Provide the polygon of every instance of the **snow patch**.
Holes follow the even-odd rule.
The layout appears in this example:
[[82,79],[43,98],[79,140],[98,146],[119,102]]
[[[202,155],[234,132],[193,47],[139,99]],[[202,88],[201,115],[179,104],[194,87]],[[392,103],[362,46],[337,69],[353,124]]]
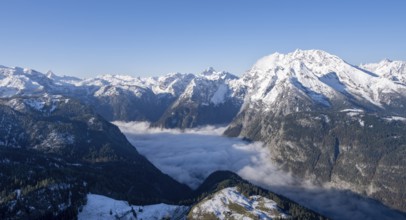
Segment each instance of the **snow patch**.
[[225,98],[228,91],[228,87],[224,84],[221,84],[218,88],[216,92],[214,94],[211,99],[211,102],[216,105],[220,104],[225,102]]
[[363,164],[360,164],[356,163],[355,165],[356,169],[360,172],[362,176],[365,176],[366,175],[363,170],[367,167]]
[[164,203],[152,205],[142,206],[129,205],[128,202],[120,200],[115,200],[111,198],[105,196],[93,194],[87,194],[87,204],[83,208],[82,212],[78,213],[78,220],[97,220],[101,219],[110,220],[120,219],[127,220],[134,219],[153,220],[162,219],[168,217],[171,219],[186,219],[186,215],[189,208],[188,206],[181,206],[162,204]]
[[385,117],[384,119],[388,121],[406,121],[406,118],[397,116],[391,116],[389,117]]
[[357,112],[362,113],[365,111],[361,109],[344,109],[339,112]]

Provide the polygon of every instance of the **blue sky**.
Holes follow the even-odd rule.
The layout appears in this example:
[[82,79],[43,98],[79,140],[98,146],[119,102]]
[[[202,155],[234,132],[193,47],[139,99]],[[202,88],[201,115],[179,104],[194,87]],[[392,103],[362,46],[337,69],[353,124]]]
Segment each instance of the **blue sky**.
[[50,69],[58,74],[88,77],[106,73],[140,76],[160,75],[170,72],[200,72],[210,65],[219,70],[226,70],[236,74],[241,74],[252,66],[260,57],[276,52],[288,53],[297,49],[321,49],[339,56],[349,62],[355,64],[378,61],[384,58],[399,60],[406,60],[406,1],[402,0],[342,0],[338,1],[328,0],[277,0],[144,0],[134,1],[118,0],[114,1],[90,0],[0,0],[0,64],[7,66],[19,66],[32,68],[44,72]]

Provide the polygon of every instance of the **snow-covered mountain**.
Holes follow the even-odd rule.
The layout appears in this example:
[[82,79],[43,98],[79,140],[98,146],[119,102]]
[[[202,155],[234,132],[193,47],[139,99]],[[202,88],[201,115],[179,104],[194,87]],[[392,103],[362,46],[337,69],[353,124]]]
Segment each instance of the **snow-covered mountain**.
[[177,127],[183,128],[194,127],[209,124],[227,124],[232,120],[239,110],[242,104],[245,94],[245,87],[240,85],[237,77],[227,72],[216,72],[213,68],[209,68],[193,78],[183,91],[165,112],[158,122],[157,125],[164,127],[168,127],[172,128]]
[[[386,61],[379,64],[357,67],[346,62],[338,57],[319,50],[298,50],[287,54],[273,54],[260,59],[241,79],[241,83],[247,87],[247,94],[241,109],[224,134],[231,136],[239,136],[265,142],[271,152],[272,159],[285,169],[299,176],[364,194],[377,199],[392,207],[405,210],[406,204],[398,202],[406,195],[402,183],[406,173],[405,159],[398,158],[406,148],[405,125],[402,120],[406,117],[406,85],[400,81],[404,76],[402,62],[392,62]],[[388,167],[397,167],[396,172]]]
[[0,97],[9,97],[17,95],[26,95],[24,94],[34,95],[43,93],[45,90],[49,88],[52,83],[52,80],[47,79],[46,75],[33,70],[18,68],[20,67],[8,68],[0,65]]
[[391,80],[397,83],[406,84],[406,62],[404,61],[394,61],[387,59],[385,59],[378,63],[363,64],[363,65],[359,66],[364,69],[372,72],[378,75]]
[[231,96],[235,96],[238,88],[234,87],[237,77],[227,72],[216,72],[213,68],[209,68],[200,74],[195,77],[188,85],[180,96],[178,102],[199,102],[203,105],[211,105],[209,104],[218,105],[223,103]]
[[285,115],[294,112],[313,110],[315,107],[322,108],[342,109],[353,108],[361,108],[374,111],[390,110],[400,114],[404,112],[404,108],[406,93],[406,86],[394,82],[386,77],[382,73],[376,74],[350,64],[346,62],[338,57],[319,50],[296,50],[295,52],[287,54],[282,54],[276,53],[261,59],[242,77],[242,81],[248,88],[247,100],[244,104],[246,108],[259,108],[264,111],[281,111],[275,113]]
[[[244,91],[237,82],[238,77],[226,72],[216,72],[213,68],[209,68],[200,74],[190,74],[172,73],[158,77],[148,77],[144,78],[120,75],[104,75],[82,80],[74,77],[58,76],[51,72],[44,74],[33,70],[18,68],[11,68],[0,66],[0,97],[27,96],[35,96],[47,94],[54,95],[61,95],[80,100],[84,103],[93,106],[96,111],[108,120],[144,120],[155,122],[155,126],[176,127],[188,127],[216,123],[229,123],[241,106],[244,95]],[[194,112],[191,121],[184,121],[183,111]],[[204,113],[210,112],[213,116],[208,117],[199,112],[201,108],[205,108]],[[176,122],[172,116],[181,113]],[[219,114],[215,112],[224,112]]]
[[88,90],[90,94],[88,95],[101,96],[108,96],[115,95],[119,92],[116,90],[121,90],[131,92],[134,96],[140,97],[147,91],[151,91],[155,95],[165,94],[169,94],[173,96],[178,96],[185,88],[188,84],[195,76],[192,74],[170,73],[164,76],[156,77],[149,77],[143,78],[139,77],[135,77],[124,75],[111,75],[109,74],[74,82],[73,85],[80,88],[95,88]]
[[263,115],[275,117],[286,116],[293,113],[325,111],[332,112],[348,111],[349,108],[355,111],[363,111],[390,117],[395,116],[406,117],[406,84],[399,82],[404,76],[404,62],[399,61],[393,62],[385,61],[378,64],[366,65],[368,70],[350,64],[336,56],[320,50],[297,50],[291,53],[285,54],[276,53],[259,59],[251,69],[244,74],[239,81],[239,85],[246,88],[247,92],[240,113],[233,122],[228,130],[228,134],[246,135],[250,129],[243,129],[254,123],[251,115]]

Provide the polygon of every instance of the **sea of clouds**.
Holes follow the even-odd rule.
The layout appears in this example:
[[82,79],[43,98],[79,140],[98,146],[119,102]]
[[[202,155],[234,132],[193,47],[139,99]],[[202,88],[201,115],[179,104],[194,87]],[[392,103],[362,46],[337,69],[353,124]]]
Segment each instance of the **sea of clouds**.
[[253,183],[283,195],[297,202],[334,219],[406,219],[405,215],[390,209],[373,200],[364,198],[351,192],[320,186],[307,181],[301,180],[279,169],[277,165],[272,162],[270,153],[261,142],[247,142],[238,138],[232,138],[221,136],[226,127],[209,126],[181,131],[177,129],[150,128],[149,124],[144,122],[114,122],[141,154],[145,156],[162,171],[180,182],[184,183],[195,189],[199,186],[210,173],[219,170],[230,170]]

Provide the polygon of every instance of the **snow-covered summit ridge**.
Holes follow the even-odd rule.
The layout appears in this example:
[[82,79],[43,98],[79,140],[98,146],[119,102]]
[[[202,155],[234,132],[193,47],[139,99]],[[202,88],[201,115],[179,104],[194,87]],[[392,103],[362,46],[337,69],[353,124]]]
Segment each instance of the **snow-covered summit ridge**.
[[84,89],[87,93],[90,91],[91,95],[113,94],[110,90],[115,90],[120,89],[130,91],[136,94],[146,90],[151,90],[155,95],[166,93],[170,94],[174,96],[179,96],[191,82],[193,80],[203,80],[218,81],[222,83],[226,80],[237,79],[237,77],[225,71],[217,72],[213,68],[209,68],[200,74],[193,74],[171,73],[157,77],[137,77],[126,75],[118,75],[108,74],[97,76],[93,78],[84,79],[68,76],[59,76],[50,71],[44,74],[34,70],[17,67],[12,67],[0,66],[0,96],[3,97],[10,97],[16,95],[22,95],[37,94],[43,92],[54,93],[58,91],[65,90],[70,91]]
[[329,107],[334,100],[345,100],[363,103],[367,106],[374,106],[380,108],[391,103],[391,100],[388,94],[394,94],[398,96],[406,97],[406,87],[395,82],[387,77],[383,77],[384,73],[374,73],[374,71],[364,69],[350,64],[336,56],[320,50],[297,50],[293,52],[286,54],[275,53],[260,59],[255,64],[242,78],[243,83],[248,87],[248,98],[253,102],[259,102],[266,103],[265,109],[278,107],[276,102],[279,102],[287,93],[302,96],[316,103]]
[[214,68],[213,67],[209,67],[201,73],[201,75],[208,76],[214,74],[216,72]]
[[362,64],[360,67],[367,70],[377,74],[378,75],[396,82],[406,84],[406,61],[393,61],[389,59],[385,59],[377,63]]
[[336,56],[320,50],[300,50],[298,49],[291,53],[286,54],[276,53],[266,56],[258,60],[253,66],[252,70],[267,70],[276,68],[278,66],[285,65],[291,63],[295,61],[309,63],[324,64],[328,65],[335,62],[336,63],[345,62]]
[[29,69],[25,69],[18,67],[13,67],[11,68],[2,66],[0,69],[0,97],[10,97],[16,95],[34,94],[35,95],[43,92],[48,85],[50,84],[50,80],[43,74],[34,70]]
[[208,67],[208,68],[196,76],[201,77],[211,80],[216,80],[223,79],[221,80],[233,79],[237,79],[238,77],[228,72],[224,71],[217,71],[212,67]]

